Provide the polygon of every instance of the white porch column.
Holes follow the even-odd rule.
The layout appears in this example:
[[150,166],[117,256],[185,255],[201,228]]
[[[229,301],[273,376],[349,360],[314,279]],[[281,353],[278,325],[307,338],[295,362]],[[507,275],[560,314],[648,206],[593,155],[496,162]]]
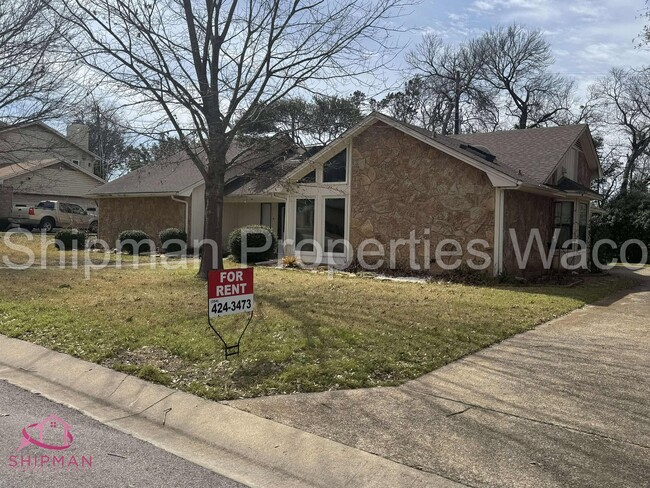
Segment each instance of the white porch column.
[[504,241],[504,226],[505,200],[504,189],[496,187],[495,190],[495,217],[494,240],[494,263],[493,274],[496,276],[500,275],[503,271]]

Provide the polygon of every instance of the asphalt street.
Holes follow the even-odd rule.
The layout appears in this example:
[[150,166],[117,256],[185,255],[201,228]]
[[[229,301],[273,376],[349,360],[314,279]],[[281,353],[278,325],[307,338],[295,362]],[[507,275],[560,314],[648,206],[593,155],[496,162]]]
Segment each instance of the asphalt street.
[[[76,411],[0,380],[0,488],[56,487],[111,488],[136,488],[197,487],[232,488],[245,486],[231,480],[98,422]],[[40,447],[30,440],[40,442],[37,427],[27,428],[27,439],[22,431],[25,427],[39,423],[52,415],[68,424],[72,440],[66,449],[56,450],[51,448],[64,445],[60,421],[47,421],[43,441],[49,448]],[[19,447],[24,444],[23,448],[18,452]],[[56,424],[57,428],[49,431]]]

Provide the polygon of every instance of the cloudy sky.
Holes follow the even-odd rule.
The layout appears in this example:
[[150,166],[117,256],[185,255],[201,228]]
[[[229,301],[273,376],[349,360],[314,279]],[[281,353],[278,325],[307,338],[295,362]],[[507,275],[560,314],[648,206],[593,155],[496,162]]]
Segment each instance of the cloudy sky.
[[553,47],[556,59],[556,70],[575,79],[581,87],[587,86],[588,82],[605,74],[612,66],[637,66],[650,64],[650,49],[635,49],[644,21],[640,16],[643,12],[644,0],[440,0],[425,0],[411,8],[411,13],[402,19],[404,26],[414,28],[408,37],[411,45],[425,32],[432,30],[451,42],[458,42],[475,36],[495,25],[516,22],[531,28],[541,29]]

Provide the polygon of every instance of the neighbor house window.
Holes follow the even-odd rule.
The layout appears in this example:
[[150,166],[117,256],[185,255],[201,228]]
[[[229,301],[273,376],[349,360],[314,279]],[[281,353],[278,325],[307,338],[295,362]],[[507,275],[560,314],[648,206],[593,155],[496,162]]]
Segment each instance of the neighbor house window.
[[343,150],[335,156],[324,163],[323,168],[323,182],[327,183],[332,182],[346,182],[346,172],[347,150]]
[[579,214],[578,218],[579,228],[579,239],[587,243],[588,217],[588,205],[585,203],[580,203],[578,208]]
[[574,206],[573,202],[555,202],[554,225],[554,229],[560,229],[558,243],[559,247],[564,247],[565,242],[573,238],[573,226],[574,222],[573,218],[574,210]]
[[268,226],[266,227],[271,227],[271,222],[272,204],[270,203],[262,203],[261,206],[261,210],[260,221],[261,225]]
[[314,239],[315,199],[296,199],[296,248],[302,251],[313,251],[314,247],[312,242],[301,245],[302,241]]
[[341,242],[333,243],[335,241],[344,239],[345,225],[345,198],[325,198],[325,252],[345,253],[345,245]]
[[76,160],[72,160],[73,164],[77,165],[78,166],[80,162],[81,161],[74,159]]

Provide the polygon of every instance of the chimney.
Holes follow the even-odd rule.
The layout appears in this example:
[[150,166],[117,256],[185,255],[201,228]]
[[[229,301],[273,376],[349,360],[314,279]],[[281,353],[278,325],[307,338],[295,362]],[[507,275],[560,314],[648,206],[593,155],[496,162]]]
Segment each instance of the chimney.
[[71,142],[81,147],[86,150],[90,149],[89,148],[89,127],[84,124],[70,124],[67,128],[67,139]]

